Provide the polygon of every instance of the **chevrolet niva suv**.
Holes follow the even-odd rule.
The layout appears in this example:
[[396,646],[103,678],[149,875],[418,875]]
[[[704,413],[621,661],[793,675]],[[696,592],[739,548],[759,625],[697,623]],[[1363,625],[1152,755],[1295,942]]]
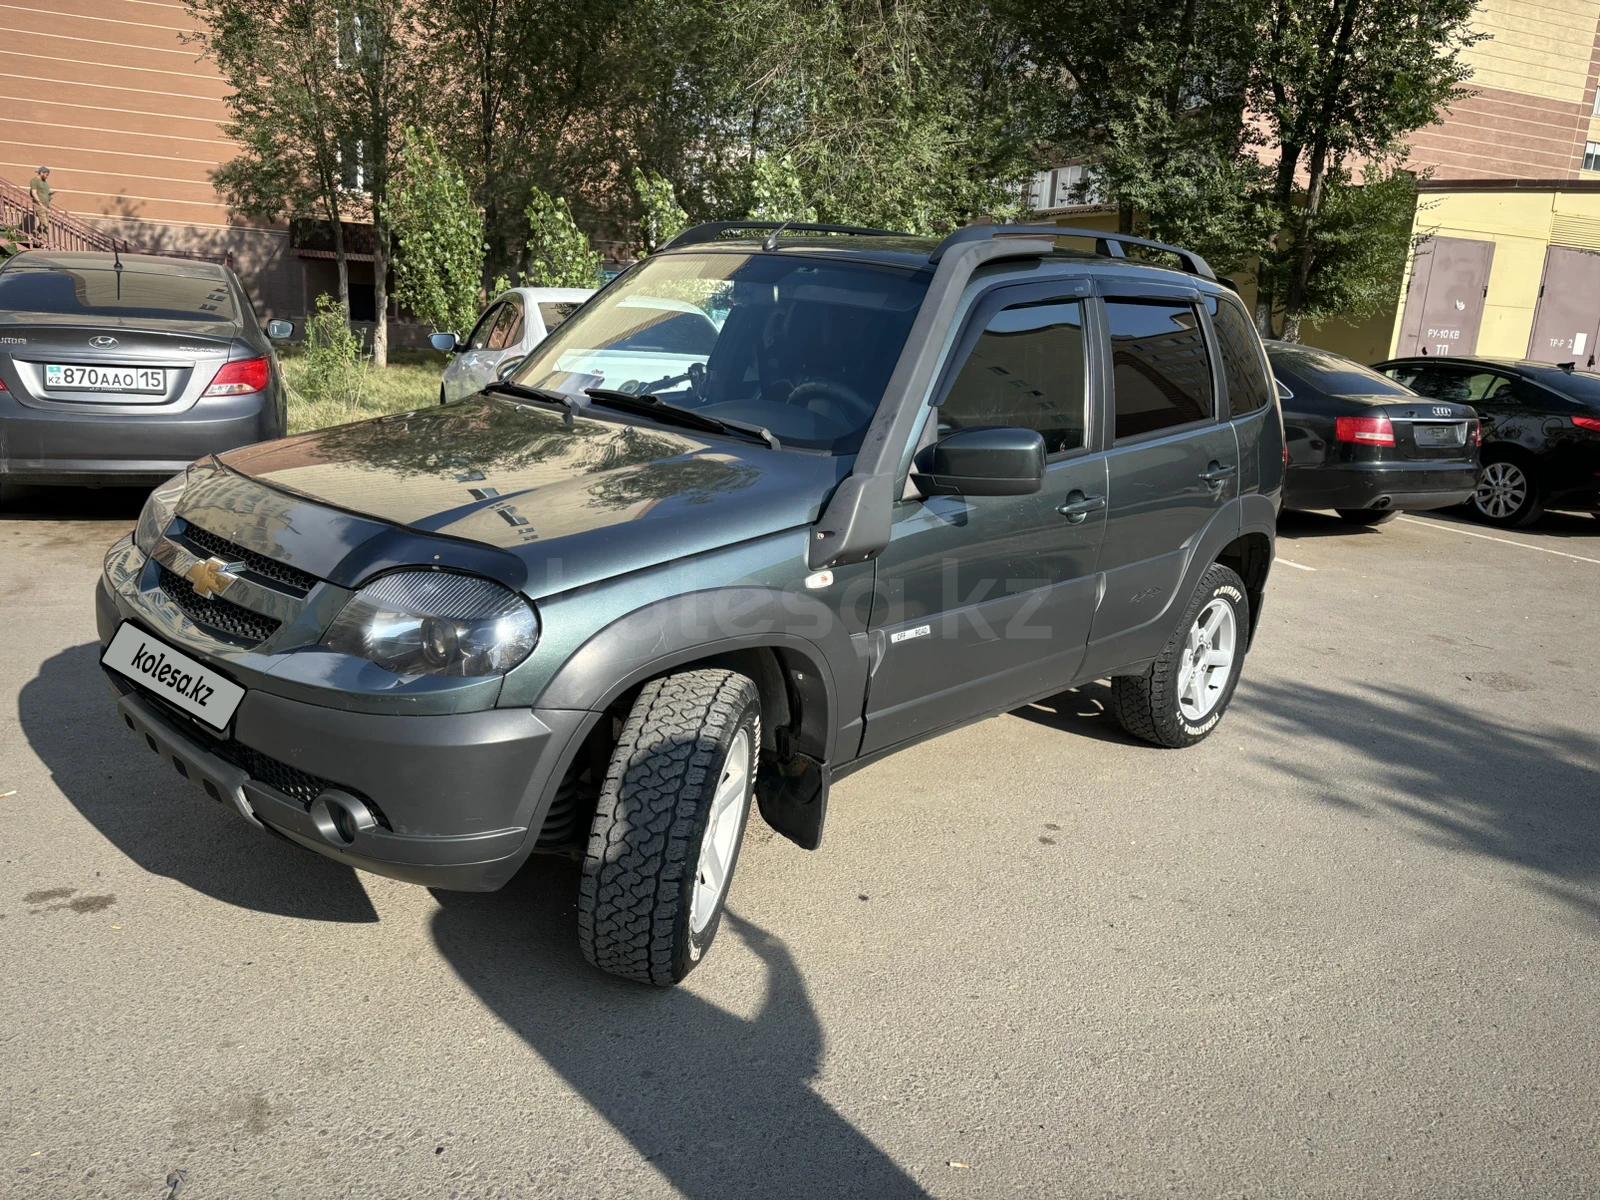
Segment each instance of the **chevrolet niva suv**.
[[941,241],[824,225],[713,224],[692,229],[600,291],[503,381],[464,401],[249,447],[198,462],[151,494],[134,534],[110,548],[96,597],[103,658],[124,722],[183,776],[254,825],[342,863],[442,889],[495,890],[537,852],[581,857],[580,938],[590,962],[633,980],[672,985],[701,960],[717,929],[753,797],[766,823],[806,849],[820,845],[831,781],[916,741],[1101,677],[1111,677],[1115,715],[1129,732],[1162,746],[1188,746],[1209,734],[1228,706],[1262,608],[1284,467],[1283,428],[1263,349],[1240,302],[1194,254],[1126,237],[1029,226],[968,227]]

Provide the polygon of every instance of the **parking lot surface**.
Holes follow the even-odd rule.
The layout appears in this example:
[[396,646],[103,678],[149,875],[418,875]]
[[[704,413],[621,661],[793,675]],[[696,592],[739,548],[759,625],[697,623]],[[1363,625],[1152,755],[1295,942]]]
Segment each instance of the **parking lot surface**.
[[1286,516],[1263,624],[1233,708],[1213,738],[1187,752],[1132,744],[1102,712],[1103,684],[958,731],[851,776],[834,790],[825,847],[807,855],[753,822],[715,954],[680,990],[658,993],[593,972],[575,947],[575,867],[542,863],[497,895],[449,895],[358,874],[261,835],[187,785],[116,722],[94,642],[91,592],[103,548],[133,524],[138,496],[38,494],[0,525],[0,1194],[19,1197],[302,1197],[919,1196],[1595,1196],[1600,1179],[1600,522],[1560,514],[1511,535],[1435,515],[1360,531],[1318,514]]

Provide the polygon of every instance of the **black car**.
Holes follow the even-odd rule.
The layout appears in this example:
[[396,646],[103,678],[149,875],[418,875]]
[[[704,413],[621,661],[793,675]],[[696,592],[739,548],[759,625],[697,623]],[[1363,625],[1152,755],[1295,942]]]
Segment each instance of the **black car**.
[[[702,958],[715,932],[753,796],[767,824],[809,850],[820,844],[831,781],[934,734],[1108,676],[1113,713],[1131,734],[1166,747],[1191,746],[1212,732],[1229,706],[1252,640],[1271,568],[1283,462],[1282,426],[1263,352],[1245,307],[1197,255],[1115,235],[996,224],[933,239],[771,222],[694,227],[610,284],[534,350],[513,375],[465,401],[239,450],[200,462],[151,495],[135,531],[107,554],[95,604],[121,719],[187,779],[249,822],[340,862],[442,889],[496,890],[538,852],[582,859],[576,927],[589,960],[627,978],[670,985]],[[628,390],[614,363],[662,320],[661,298],[715,295],[723,320],[680,375]],[[1121,257],[1124,245],[1166,253],[1181,271]],[[163,835],[182,846],[194,831],[177,810]],[[1106,254],[1071,254],[1059,242],[1081,236]]]
[[1600,373],[1574,369],[1574,364],[1557,365],[1505,359],[1418,357],[1392,360],[1377,365],[1379,372],[1440,403],[1471,403],[1482,421],[1482,467],[1471,503],[1473,514],[1488,523],[1505,527],[1528,526],[1547,508],[1600,510]]
[[293,333],[289,321],[271,321],[263,331],[235,274],[224,265],[176,257],[90,252],[31,251],[17,255],[0,268],[0,494],[12,483],[155,485],[196,458],[285,435],[285,396],[277,359],[269,340]]
[[1477,482],[1479,429],[1475,411],[1464,402],[1432,402],[1382,374],[1336,354],[1294,343],[1267,342],[1268,357],[1279,384],[1289,458],[1283,507],[1293,509],[1334,509],[1344,520],[1361,525],[1379,525],[1403,511],[1435,509],[1463,503],[1472,495]]

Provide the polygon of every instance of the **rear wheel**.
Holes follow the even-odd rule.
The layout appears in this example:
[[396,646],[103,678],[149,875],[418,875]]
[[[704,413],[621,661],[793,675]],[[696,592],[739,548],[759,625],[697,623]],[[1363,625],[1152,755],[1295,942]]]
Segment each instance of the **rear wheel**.
[[1215,562],[1205,571],[1175,633],[1154,663],[1141,675],[1112,678],[1112,708],[1119,722],[1128,733],[1161,746],[1177,748],[1195,744],[1213,731],[1229,704],[1242,668],[1249,630],[1249,606],[1242,579],[1228,567]]
[[1336,509],[1337,515],[1347,523],[1363,526],[1376,526],[1393,520],[1399,515],[1398,510],[1390,509],[1381,510],[1375,509]]
[[613,754],[591,828],[579,895],[579,935],[584,954],[593,965],[619,976],[662,987],[680,982],[704,956],[716,933],[747,821],[760,747],[759,698],[750,678],[724,669],[682,672],[646,683],[629,714]]
[[1479,473],[1476,489],[1470,501],[1470,508],[1477,518],[1489,524],[1510,528],[1529,525],[1539,517],[1543,510],[1543,502],[1538,483],[1532,472],[1521,463],[1511,459],[1498,459],[1484,464]]

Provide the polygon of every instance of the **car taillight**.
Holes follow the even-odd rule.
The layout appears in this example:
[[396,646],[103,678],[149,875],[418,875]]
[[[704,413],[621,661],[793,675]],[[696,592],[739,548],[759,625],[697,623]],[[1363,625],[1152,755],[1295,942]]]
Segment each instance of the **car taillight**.
[[[1582,416],[1574,416],[1572,420],[1575,426],[1594,432],[1600,432],[1600,417]],[[0,390],[3,390],[3,384],[0,384]]]
[[236,395],[266,390],[269,382],[270,364],[266,357],[227,363],[219,370],[203,394],[208,396]]
[[1336,422],[1336,441],[1377,446],[1392,446],[1396,445],[1392,424],[1386,416],[1371,417],[1337,417]]
[[1475,418],[1471,423],[1471,430],[1472,444],[1480,449],[1483,444],[1483,438],[1481,422]]

